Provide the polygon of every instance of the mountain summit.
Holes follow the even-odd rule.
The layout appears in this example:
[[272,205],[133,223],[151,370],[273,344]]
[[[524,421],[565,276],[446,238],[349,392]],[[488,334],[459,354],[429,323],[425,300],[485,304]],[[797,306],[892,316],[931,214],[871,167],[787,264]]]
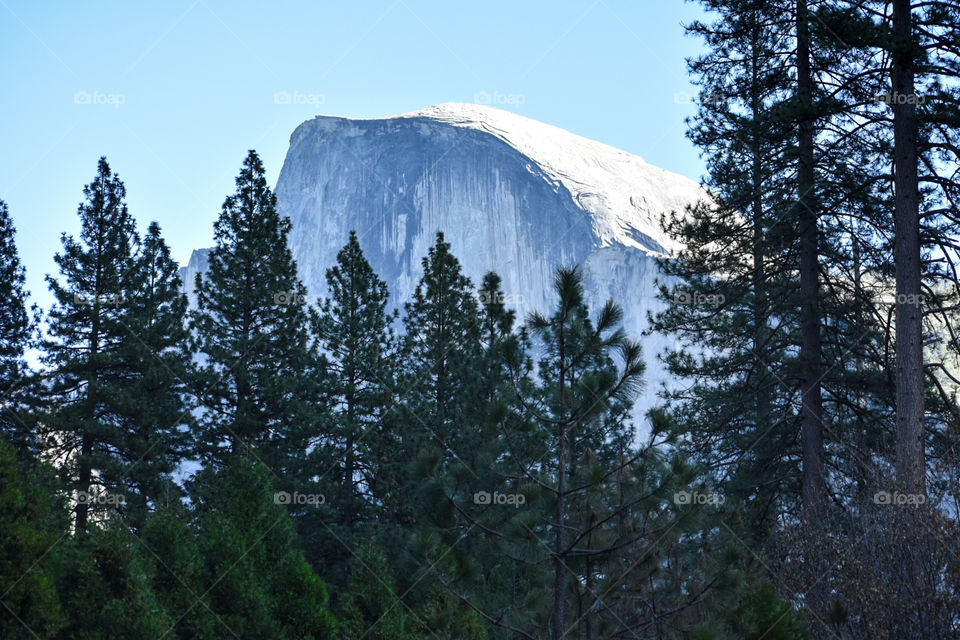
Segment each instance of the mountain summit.
[[[706,195],[696,182],[648,164],[641,157],[501,109],[470,104],[446,103],[389,118],[359,119],[322,115],[305,122],[294,131],[276,188],[280,213],[292,219],[291,249],[305,284],[313,295],[326,294],[325,274],[353,229],[372,265],[389,286],[398,307],[409,300],[421,272],[421,262],[438,231],[443,231],[466,274],[478,285],[484,273],[494,269],[501,277],[507,304],[517,309],[520,319],[529,311],[550,309],[554,271],[558,265],[583,265],[588,301],[594,309],[611,297],[624,307],[626,331],[639,340],[648,310],[658,306],[654,282],[657,272],[654,256],[676,248],[660,226],[660,215],[692,204]],[[648,407],[664,375],[655,357],[664,345],[662,336],[644,338],[648,386],[639,408]],[[186,272],[202,269],[205,255],[197,252]]]

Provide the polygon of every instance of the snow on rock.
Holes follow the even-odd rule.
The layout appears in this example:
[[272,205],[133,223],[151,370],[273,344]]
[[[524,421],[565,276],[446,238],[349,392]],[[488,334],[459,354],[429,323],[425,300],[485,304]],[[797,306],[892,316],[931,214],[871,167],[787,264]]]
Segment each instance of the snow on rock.
[[[504,293],[521,318],[533,310],[549,311],[552,300],[552,279],[557,265],[583,265],[589,304],[595,309],[610,297],[624,306],[626,331],[642,342],[648,367],[646,389],[637,404],[641,412],[655,403],[655,394],[665,376],[656,356],[667,344],[661,336],[641,337],[648,311],[660,305],[655,296],[656,255],[677,248],[660,226],[660,216],[706,197],[697,182],[650,165],[640,157],[510,112],[481,105],[448,103],[389,118],[370,120],[321,115],[300,125],[291,136],[290,145],[276,188],[280,212],[292,220],[290,246],[304,282],[313,295],[325,295],[325,273],[354,229],[368,259],[390,288],[395,306],[408,301],[422,272],[421,260],[442,230],[468,276],[478,285],[486,271],[494,270],[502,277]],[[206,255],[196,251],[183,274],[192,288],[193,274],[204,268]]]
[[675,249],[675,243],[660,227],[660,213],[681,209],[700,193],[700,186],[690,179],[650,165],[640,157],[505,110],[475,104],[445,103],[399,116],[403,118],[427,118],[457,126],[486,132],[502,140],[535,162],[545,175],[564,186],[575,202],[591,214],[594,231],[603,246],[618,244],[647,251],[663,252]]

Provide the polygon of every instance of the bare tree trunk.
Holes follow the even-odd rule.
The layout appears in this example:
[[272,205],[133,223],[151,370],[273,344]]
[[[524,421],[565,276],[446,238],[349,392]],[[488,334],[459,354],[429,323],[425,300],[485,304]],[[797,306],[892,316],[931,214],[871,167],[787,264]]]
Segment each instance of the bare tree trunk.
[[801,370],[801,419],[802,465],[801,492],[804,518],[811,523],[817,523],[822,519],[826,505],[823,463],[823,432],[821,386],[821,347],[819,307],[818,220],[816,208],[814,166],[814,123],[812,113],[812,95],[813,83],[810,66],[808,11],[806,0],[797,0],[797,84],[800,115],[798,125],[798,218],[800,238],[801,344],[800,352]]
[[920,244],[918,171],[918,136],[914,95],[914,51],[911,45],[911,0],[893,0],[893,28],[895,41],[891,75],[892,87],[891,103],[894,116],[894,164],[895,205],[894,212],[895,240],[894,246],[896,281],[896,352],[897,482],[904,491],[925,494],[925,473],[923,439],[923,415],[924,409],[923,386],[922,321],[920,301],[921,257]]

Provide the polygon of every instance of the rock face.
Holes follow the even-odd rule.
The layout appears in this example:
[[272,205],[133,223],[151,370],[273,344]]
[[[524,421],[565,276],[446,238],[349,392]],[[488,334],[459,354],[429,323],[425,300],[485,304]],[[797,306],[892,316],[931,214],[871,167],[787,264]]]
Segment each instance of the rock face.
[[[494,270],[502,277],[505,296],[521,318],[529,311],[551,309],[553,273],[558,265],[583,265],[589,304],[594,309],[610,297],[624,306],[626,330],[637,340],[645,327],[647,311],[656,307],[654,256],[676,248],[660,227],[660,215],[683,207],[705,196],[696,182],[647,164],[641,158],[513,113],[479,105],[445,104],[391,118],[362,120],[320,115],[295,129],[276,188],[280,212],[292,220],[291,248],[301,276],[312,295],[325,295],[325,272],[354,229],[369,261],[389,286],[398,307],[408,300],[422,271],[421,262],[438,231],[443,231],[466,274],[478,285],[486,271]],[[642,410],[650,406],[664,375],[655,356],[666,345],[658,335],[642,339],[648,368],[646,390],[637,405]],[[184,271],[188,284],[205,263],[206,254],[197,251]]]

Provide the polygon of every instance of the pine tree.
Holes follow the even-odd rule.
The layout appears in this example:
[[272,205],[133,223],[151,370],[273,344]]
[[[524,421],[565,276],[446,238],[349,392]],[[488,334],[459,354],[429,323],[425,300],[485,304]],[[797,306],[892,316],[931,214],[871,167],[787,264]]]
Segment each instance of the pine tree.
[[349,577],[346,570],[352,550],[367,534],[364,529],[375,522],[376,511],[385,492],[384,457],[394,454],[396,439],[386,415],[393,400],[397,347],[392,325],[397,313],[388,311],[389,293],[364,256],[355,233],[351,232],[348,242],[338,254],[336,264],[326,272],[329,296],[311,316],[311,331],[322,367],[323,385],[322,403],[330,408],[329,422],[308,443],[309,455],[308,466],[316,476],[315,489],[326,497],[324,508],[303,513],[297,524],[309,559],[314,566],[322,567],[335,595],[342,593]]
[[480,331],[477,300],[470,279],[462,275],[459,262],[451,252],[442,232],[437,232],[436,242],[423,260],[423,274],[415,289],[412,301],[406,305],[405,326],[406,331],[405,354],[409,375],[416,383],[411,394],[418,401],[417,412],[440,439],[446,436],[450,425],[460,422],[465,417],[462,412],[471,366],[479,354]]
[[418,636],[413,632],[417,619],[406,610],[406,606],[400,599],[392,577],[392,571],[382,550],[373,542],[367,542],[354,553],[343,610],[341,631],[343,640],[359,640],[364,637],[373,640],[412,640]]
[[157,501],[163,499],[173,471],[186,454],[183,427],[189,418],[184,395],[190,360],[184,323],[186,300],[181,292],[177,268],[154,222],[142,242],[124,201],[125,186],[101,158],[96,180],[85,188],[86,202],[80,206],[81,240],[63,235],[63,252],[56,257],[63,281],[47,277],[56,302],[50,312],[49,339],[45,341],[45,362],[51,369],[47,414],[39,421],[49,430],[48,451],[62,462],[68,490],[77,492],[77,531],[84,531],[91,508],[100,511],[114,509],[129,517],[127,523],[138,530]]
[[659,260],[664,273],[677,278],[661,289],[667,308],[652,318],[654,330],[675,335],[681,347],[665,355],[668,369],[690,389],[668,395],[669,424],[677,426],[681,448],[705,469],[726,480],[725,493],[744,500],[754,514],[747,530],[756,533],[769,528],[779,503],[793,493],[791,462],[798,455],[790,393],[781,382],[792,337],[780,328],[791,324],[797,315],[789,308],[788,295],[797,265],[792,250],[785,176],[790,164],[786,152],[791,130],[776,111],[779,94],[789,83],[789,62],[779,51],[777,30],[770,25],[778,11],[764,2],[704,2],[719,15],[714,23],[695,22],[688,30],[704,38],[710,50],[689,64],[701,87],[701,101],[688,135],[695,144],[709,151],[707,187],[715,201],[665,219],[666,228],[685,246],[676,256]]
[[[955,170],[960,161],[957,131],[956,80],[960,75],[960,53],[955,45],[960,29],[960,9],[948,2],[914,2],[907,0],[891,4],[880,2],[830,4],[817,12],[815,25],[823,25],[820,41],[839,59],[833,83],[839,111],[846,120],[845,135],[853,138],[866,157],[864,164],[878,167],[868,173],[871,181],[879,184],[892,216],[880,220],[882,226],[867,222],[871,232],[890,242],[882,250],[895,269],[883,281],[893,290],[894,321],[887,320],[887,329],[895,335],[895,359],[887,368],[898,372],[894,379],[897,429],[896,474],[901,487],[907,492],[926,493],[926,454],[943,455],[942,444],[955,450],[956,443],[946,434],[955,428],[957,416],[943,381],[949,379],[942,353],[955,352],[960,344],[951,332],[938,330],[949,325],[960,290],[960,279],[955,275],[959,257],[952,241],[957,231],[957,200],[960,190]],[[944,346],[937,355],[935,346]]]
[[157,563],[150,586],[163,609],[169,614],[169,636],[175,638],[205,640],[219,638],[230,633],[216,618],[210,607],[209,585],[206,581],[206,561],[201,552],[196,523],[192,519],[192,514],[180,501],[183,491],[171,491],[173,495],[169,506],[161,506],[149,517],[140,535],[140,542]]
[[274,491],[271,472],[259,463],[239,455],[220,469],[206,468],[190,483],[190,496],[196,510],[197,544],[205,563],[202,593],[208,594],[209,606],[219,623],[217,630],[219,637],[241,634],[243,638],[320,639],[335,637],[337,622],[329,610],[326,586],[294,546],[294,524],[283,505],[282,493]]
[[801,496],[804,518],[815,527],[823,522],[827,505],[827,493],[824,464],[824,420],[821,382],[823,369],[821,340],[820,245],[820,214],[816,167],[815,137],[818,117],[813,103],[816,99],[811,56],[810,16],[807,0],[797,0],[794,14],[796,39],[795,119],[797,131],[797,181],[794,211],[797,219],[799,244],[799,302],[800,346],[798,359],[800,383],[801,449]]
[[[712,204],[672,217],[668,228],[685,247],[677,256],[660,261],[665,272],[679,279],[662,289],[669,306],[653,319],[656,330],[677,335],[683,347],[666,356],[671,373],[690,382],[669,396],[672,421],[680,427],[683,448],[755,514],[744,534],[767,532],[779,513],[801,511],[812,521],[824,516],[825,492],[844,494],[851,485],[862,488],[871,457],[882,445],[890,399],[885,381],[885,320],[875,291],[889,261],[881,247],[890,224],[863,141],[847,132],[841,104],[834,98],[826,70],[842,76],[841,54],[826,45],[829,30],[801,3],[772,4],[747,0],[704,2],[717,13],[717,22],[690,27],[708,43],[709,52],[690,63],[705,96],[689,131],[691,139],[707,153]],[[847,469],[850,475],[826,487],[822,469]]]
[[[90,510],[102,503],[89,497],[117,490],[117,485],[107,485],[105,475],[114,481],[119,475],[119,463],[115,455],[116,448],[125,445],[118,423],[115,391],[122,387],[130,371],[120,353],[132,338],[124,322],[125,308],[134,294],[132,274],[136,271],[134,253],[139,242],[134,222],[125,205],[125,188],[118,176],[112,173],[105,159],[100,158],[96,179],[84,188],[85,201],[79,207],[81,230],[79,241],[66,234],[62,236],[63,251],[55,256],[63,282],[47,275],[47,281],[55,301],[49,313],[49,337],[44,343],[44,362],[53,372],[49,392],[50,415],[44,418],[50,436],[44,447],[58,460],[63,460],[62,474],[69,490],[79,496],[76,512],[76,530],[86,529]],[[116,495],[107,495],[116,504]]]
[[404,404],[394,416],[400,427],[402,478],[394,481],[403,484],[400,493],[408,511],[417,512],[437,498],[437,485],[423,482],[427,476],[443,476],[450,467],[467,465],[462,458],[469,453],[468,439],[478,428],[477,418],[469,411],[476,389],[476,370],[481,356],[479,315],[476,296],[469,278],[462,274],[459,263],[441,233],[437,233],[435,244],[423,260],[423,274],[415,289],[412,301],[406,305],[404,321],[403,374],[397,384],[403,392]]
[[332,404],[335,430],[313,449],[323,458],[319,462],[326,476],[341,488],[336,501],[344,525],[353,526],[364,516],[365,506],[375,500],[381,476],[381,458],[390,447],[384,417],[396,373],[392,370],[396,354],[396,340],[391,326],[397,315],[388,311],[389,293],[386,285],[376,274],[363,254],[355,232],[351,232],[347,245],[338,253],[336,265],[327,270],[326,275],[330,297],[323,301],[319,314],[313,318],[313,330],[328,361],[329,382],[324,389]]
[[[436,566],[443,571],[443,586],[500,628],[488,631],[497,638],[534,621],[544,625],[542,581],[545,571],[539,564],[544,549],[530,539],[530,526],[543,511],[531,476],[542,469],[547,440],[520,402],[521,393],[532,393],[531,364],[525,335],[514,332],[515,311],[507,307],[499,276],[492,272],[485,275],[478,293],[480,324],[478,360],[474,366],[474,389],[467,398],[469,422],[465,424],[456,453],[450,452],[422,483],[425,499],[433,506],[417,517],[428,533],[419,538],[427,543],[415,546],[415,554],[427,566]],[[523,507],[491,507],[479,497],[509,495],[515,502],[522,495]]]
[[[552,495],[555,509],[552,519],[553,579],[553,611],[551,619],[552,638],[557,640],[568,633],[570,566],[579,564],[572,559],[586,536],[597,525],[589,523],[586,528],[574,528],[570,503],[588,490],[591,484],[575,484],[583,455],[588,456],[600,446],[622,447],[629,435],[623,422],[629,411],[633,394],[639,389],[644,369],[639,346],[628,340],[622,330],[617,328],[622,316],[621,309],[611,301],[600,311],[594,324],[585,305],[582,277],[578,269],[560,268],[555,277],[557,304],[552,316],[532,315],[529,324],[531,332],[542,342],[544,355],[539,364],[540,389],[536,417],[550,433],[548,467],[553,478],[547,488]],[[619,370],[613,363],[611,353],[617,353],[623,364]],[[588,569],[584,578],[590,583],[592,570]],[[611,468],[600,474],[601,478],[616,470]]]
[[15,228],[6,203],[0,200],[0,298],[3,302],[0,308],[0,402],[3,406],[3,412],[0,416],[0,436],[7,438],[23,451],[32,443],[27,423],[21,413],[19,396],[24,389],[27,377],[27,371],[24,359],[25,350],[32,344],[35,321],[30,315],[27,308],[28,293],[24,288],[25,272],[18,255],[15,243]]
[[245,452],[263,461],[280,477],[300,472],[306,439],[315,432],[316,410],[311,404],[318,394],[308,373],[313,365],[307,329],[306,290],[297,277],[296,265],[286,244],[291,222],[277,213],[276,198],[267,185],[262,164],[255,151],[250,151],[236,180],[237,192],[226,198],[220,216],[214,226],[216,246],[209,255],[209,271],[196,277],[197,308],[191,315],[196,350],[202,355],[196,391],[202,404],[199,450],[205,462],[221,465],[233,454]]
[[139,531],[145,521],[147,512],[158,502],[169,502],[171,476],[179,462],[189,454],[189,444],[184,425],[190,422],[186,396],[191,367],[186,324],[187,299],[182,292],[178,269],[161,235],[159,225],[154,222],[149,227],[136,258],[130,278],[135,304],[127,305],[121,323],[128,333],[120,351],[120,357],[129,367],[129,372],[122,381],[109,387],[125,446],[117,450],[124,466],[114,481],[125,488],[126,502],[122,510],[128,523]]
[[4,590],[0,595],[3,606],[0,610],[0,636],[7,638],[32,636],[51,639],[67,622],[59,602],[50,564],[49,552],[67,531],[68,521],[66,508],[45,485],[53,485],[43,468],[34,468],[26,475],[18,463],[16,451],[12,445],[0,438],[0,557],[4,558],[0,566],[0,582]]
[[165,610],[151,586],[158,568],[154,557],[113,513],[99,518],[99,524],[89,524],[84,535],[71,537],[60,542],[54,550],[55,575],[62,606],[70,622],[57,637],[65,640],[106,640],[110,638],[129,640],[147,637],[160,637],[171,628],[176,613]]

